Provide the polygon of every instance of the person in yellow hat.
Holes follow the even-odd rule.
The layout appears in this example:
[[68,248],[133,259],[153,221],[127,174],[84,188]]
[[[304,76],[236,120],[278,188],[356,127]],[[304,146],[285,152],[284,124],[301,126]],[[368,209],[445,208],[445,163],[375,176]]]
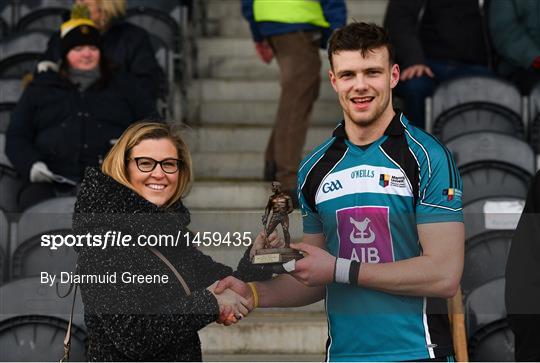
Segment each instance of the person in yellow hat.
[[114,142],[130,124],[143,119],[157,116],[155,102],[139,87],[134,77],[123,72],[115,72],[101,51],[102,39],[93,21],[88,18],[82,8],[75,8],[71,19],[61,25],[61,59],[58,72],[52,70],[38,74],[25,90],[13,113],[6,137],[6,154],[15,168],[28,182],[19,195],[19,208],[22,210],[45,199],[61,195],[73,194],[84,173],[86,167],[99,165]]

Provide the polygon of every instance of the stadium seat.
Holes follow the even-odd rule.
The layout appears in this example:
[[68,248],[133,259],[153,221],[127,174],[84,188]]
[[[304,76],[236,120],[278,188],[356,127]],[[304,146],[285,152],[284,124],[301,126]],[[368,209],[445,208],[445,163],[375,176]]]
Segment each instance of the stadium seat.
[[75,201],[75,197],[61,197],[44,201],[26,210],[16,225],[16,236],[11,246],[11,272],[10,276],[12,279],[39,275],[43,271],[54,273],[74,270],[77,257],[76,253],[72,247],[64,246],[54,250],[49,247],[41,245],[41,238],[42,234],[63,235],[71,233],[71,220]]
[[150,39],[155,51],[155,55],[159,65],[162,69],[164,78],[161,83],[162,89],[160,89],[160,99],[158,103],[158,109],[162,115],[167,118],[171,117],[173,112],[175,95],[174,74],[174,56],[172,50],[168,48],[164,41],[152,34],[150,34]]
[[479,163],[471,164],[460,168],[460,172],[463,183],[463,193],[462,202],[464,206],[479,200],[483,200],[500,197],[511,199],[525,199],[527,194],[529,184],[531,177],[529,173],[515,167],[500,163],[481,162]]
[[488,328],[492,324],[506,319],[506,313],[504,299],[505,278],[497,278],[486,283],[474,289],[466,296],[465,301],[466,326],[467,334],[470,340],[478,334],[484,329]]
[[483,362],[499,362],[506,361],[510,362],[515,361],[514,352],[514,335],[505,319],[492,324],[482,331],[477,334],[469,343],[469,357],[470,361]]
[[466,244],[464,268],[461,285],[464,296],[468,296],[474,289],[488,282],[498,278],[504,278],[505,274],[506,263],[513,235],[513,230],[493,230],[467,239]]
[[483,102],[469,102],[451,108],[441,113],[434,123],[432,133],[445,143],[455,138],[472,132],[489,131],[504,133],[521,139],[525,139],[525,135],[523,123],[521,116],[508,108],[493,103]]
[[37,61],[41,58],[42,54],[34,52],[29,52],[25,53],[19,53],[6,58],[0,61],[0,78],[21,78],[27,74],[34,72]]
[[30,52],[43,53],[46,49],[50,35],[48,33],[40,31],[30,31],[19,32],[11,35],[5,38],[0,41],[0,59],[4,59],[10,56],[20,53]]
[[11,118],[11,114],[16,104],[12,102],[10,103],[0,103],[0,133],[6,133]]
[[58,30],[63,22],[69,19],[70,13],[66,8],[42,8],[33,11],[20,18],[16,26],[16,31],[35,30],[53,33]]
[[1,88],[0,97],[0,104],[4,104],[8,103],[15,104],[17,103],[23,91],[23,84],[20,78],[0,78],[0,90]]
[[188,9],[190,0],[185,1],[183,0],[162,0],[158,1],[152,0],[131,0],[127,2],[127,9],[136,8],[150,8],[168,15],[172,18],[177,22],[177,26],[181,27],[183,22],[189,10]]
[[18,195],[20,191],[25,184],[25,180],[20,177],[15,170],[7,167],[0,167],[0,209],[7,213],[14,213],[18,212]]
[[15,23],[14,19],[13,18],[14,12],[14,8],[10,1],[0,1],[0,15],[1,23],[6,24],[3,26],[6,26],[6,31],[9,32],[9,30]]
[[15,20],[19,21],[23,18],[32,13],[38,11],[42,9],[51,8],[70,10],[72,6],[73,2],[64,0],[26,0],[22,1],[19,1],[19,17]]
[[[515,229],[526,200],[520,199],[496,198],[491,198],[487,200],[478,200],[468,204],[463,207],[465,230],[465,238],[467,239],[475,237],[483,233],[493,230],[507,229],[511,230]],[[496,213],[491,213],[485,209],[491,205],[498,210]]]
[[166,44],[168,48],[174,51],[179,51],[180,47],[180,29],[176,21],[167,14],[155,9],[147,7],[137,7],[135,8],[129,8],[126,13],[126,20],[131,23],[139,26],[161,39]]
[[438,86],[431,98],[426,99],[426,127],[428,131],[432,131],[434,122],[443,112],[459,105],[472,102],[484,102],[497,104],[506,108],[521,116],[523,115],[522,108],[522,99],[519,90],[512,84],[505,80],[493,77],[474,76],[472,77],[463,77],[450,80]]
[[9,242],[9,223],[7,218],[2,210],[0,210],[0,287],[7,279],[8,265],[7,261]]
[[512,136],[505,134],[493,132],[473,132],[453,139],[447,142],[446,145],[453,155],[458,167],[462,167],[471,164],[487,162],[495,162],[510,165],[528,173],[532,176],[536,172],[535,163],[535,156],[533,151],[529,144]]
[[13,168],[13,166],[5,153],[6,136],[4,133],[0,133],[0,167],[4,167],[6,166],[12,168]]
[[[0,361],[57,361],[61,358],[63,351],[63,340],[65,335],[72,303],[72,294],[65,298],[59,298],[56,293],[56,287],[40,283],[40,278],[28,278],[10,282],[0,287],[0,347]],[[85,350],[86,328],[84,324],[84,317],[82,301],[78,292],[75,306],[71,345],[70,361],[86,361]],[[64,293],[67,287],[63,287],[61,293]]]
[[9,31],[9,27],[6,21],[2,18],[0,18],[0,39],[2,39],[6,37],[8,35]]

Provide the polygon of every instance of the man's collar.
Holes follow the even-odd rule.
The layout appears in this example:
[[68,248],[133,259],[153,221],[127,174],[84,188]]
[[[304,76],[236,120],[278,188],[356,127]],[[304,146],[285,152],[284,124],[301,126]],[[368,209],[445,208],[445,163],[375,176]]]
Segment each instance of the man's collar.
[[[383,135],[394,136],[398,136],[404,134],[405,127],[401,120],[402,113],[398,110],[395,110],[395,115],[386,129]],[[348,139],[345,129],[345,122],[343,119],[339,124],[334,130],[332,136],[337,138]]]

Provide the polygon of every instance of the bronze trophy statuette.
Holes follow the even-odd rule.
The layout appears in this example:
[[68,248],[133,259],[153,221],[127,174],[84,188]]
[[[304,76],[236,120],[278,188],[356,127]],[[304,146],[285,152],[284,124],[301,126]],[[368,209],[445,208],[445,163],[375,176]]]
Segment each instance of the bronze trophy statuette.
[[[263,227],[267,237],[273,232],[280,223],[281,225],[285,244],[284,248],[265,248],[258,250],[252,260],[253,264],[271,265],[275,266],[274,270],[277,272],[285,272],[282,268],[283,264],[292,260],[302,259],[303,255],[298,251],[290,248],[289,219],[288,215],[293,211],[293,205],[291,197],[281,191],[281,183],[277,182],[272,182],[272,194],[269,198],[262,220]],[[269,221],[270,212],[272,213]]]

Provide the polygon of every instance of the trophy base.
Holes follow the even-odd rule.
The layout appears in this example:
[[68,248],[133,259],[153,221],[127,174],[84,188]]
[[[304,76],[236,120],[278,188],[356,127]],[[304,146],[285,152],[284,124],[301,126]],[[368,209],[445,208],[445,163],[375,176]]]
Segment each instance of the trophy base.
[[282,265],[287,262],[294,260],[300,260],[304,256],[297,250],[290,248],[276,248],[274,249],[266,249],[258,250],[252,260],[252,263],[256,265],[261,265],[265,267],[271,268],[276,273],[280,273],[285,272]]

